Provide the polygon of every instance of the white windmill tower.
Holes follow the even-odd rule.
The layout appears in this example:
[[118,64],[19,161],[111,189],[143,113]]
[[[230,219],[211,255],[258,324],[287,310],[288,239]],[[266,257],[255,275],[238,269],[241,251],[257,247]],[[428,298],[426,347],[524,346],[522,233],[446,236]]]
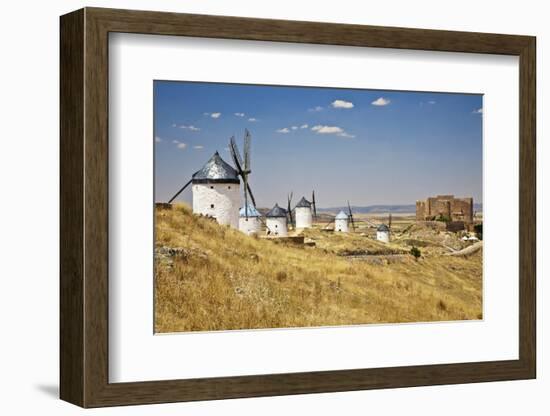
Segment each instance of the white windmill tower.
[[390,241],[390,230],[388,226],[384,224],[381,224],[377,229],[377,240],[385,243],[389,243]]
[[311,228],[313,220],[312,203],[304,198],[303,196],[298,203],[295,208],[295,223],[297,229],[304,228]]
[[349,222],[348,215],[342,210],[336,215],[335,220],[335,229],[334,227],[335,232],[339,232],[348,233],[349,231]]
[[[167,202],[171,203],[189,184],[192,184],[193,198],[193,213],[213,217],[222,225],[229,225],[234,228],[239,228],[240,184],[239,176],[243,179],[244,187],[245,206],[248,206],[248,196],[255,208],[255,201],[247,178],[251,172],[250,167],[250,146],[251,134],[245,129],[244,148],[244,162],[240,155],[233,136],[229,145],[236,169],[223,160],[217,151],[201,169],[192,175],[191,179]],[[245,209],[245,217],[248,215]]]
[[238,228],[240,193],[240,181],[238,172],[230,165],[222,159],[217,150],[200,170],[194,173],[191,178],[169,201],[170,204],[188,185],[192,184],[193,213],[210,217],[215,218],[218,223],[222,225],[229,225],[234,228]]
[[288,235],[287,221],[287,211],[276,204],[266,215],[266,220],[267,234],[273,236],[284,237]]
[[217,222],[223,225],[229,225],[234,228],[238,228],[238,212],[240,200],[240,182],[237,171],[221,158],[217,151],[206,164],[199,171],[192,175],[193,213],[205,215],[215,218]]
[[239,230],[244,233],[248,235],[259,235],[262,228],[261,215],[257,209],[253,205],[249,204],[247,206],[242,208],[239,212]]

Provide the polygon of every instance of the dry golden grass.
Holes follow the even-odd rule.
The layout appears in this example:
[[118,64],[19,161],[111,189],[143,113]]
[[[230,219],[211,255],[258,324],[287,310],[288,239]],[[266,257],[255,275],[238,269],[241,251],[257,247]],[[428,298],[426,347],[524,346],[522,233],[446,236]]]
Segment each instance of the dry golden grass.
[[168,258],[156,257],[155,288],[155,332],[202,331],[240,329],[348,325],[359,324],[481,319],[482,263],[480,253],[468,258],[433,256],[415,261],[410,255],[395,263],[375,265],[359,260],[352,261],[337,254],[349,246],[367,250],[383,248],[383,244],[355,235],[331,235],[315,230],[308,230],[308,235],[318,240],[319,247],[298,247],[246,236],[205,218],[194,216],[185,205],[177,205],[171,210],[157,210],[156,215],[156,246],[181,247],[181,254]]

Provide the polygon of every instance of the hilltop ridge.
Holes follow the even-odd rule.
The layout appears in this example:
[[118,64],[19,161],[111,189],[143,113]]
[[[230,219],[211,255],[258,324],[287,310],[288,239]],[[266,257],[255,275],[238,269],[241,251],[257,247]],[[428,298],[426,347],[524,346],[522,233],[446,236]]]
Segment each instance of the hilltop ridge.
[[[155,302],[155,332],[164,332],[293,327],[477,319],[481,319],[481,253],[466,258],[423,255],[418,262],[409,254],[398,254],[398,246],[386,245],[359,235],[338,235],[315,229],[307,230],[307,238],[318,242],[317,247],[285,245],[264,239],[250,237],[205,217],[193,215],[189,207],[179,204],[168,210],[156,209]],[[389,251],[380,253],[379,262],[372,263],[347,257],[347,247],[360,247],[366,253],[384,249]]]

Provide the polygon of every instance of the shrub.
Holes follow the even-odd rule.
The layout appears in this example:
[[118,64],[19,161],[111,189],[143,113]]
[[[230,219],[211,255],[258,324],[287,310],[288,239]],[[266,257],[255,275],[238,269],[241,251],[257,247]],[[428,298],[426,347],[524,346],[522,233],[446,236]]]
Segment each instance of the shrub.
[[413,246],[410,251],[410,253],[415,259],[416,261],[421,255],[421,251],[415,246]]

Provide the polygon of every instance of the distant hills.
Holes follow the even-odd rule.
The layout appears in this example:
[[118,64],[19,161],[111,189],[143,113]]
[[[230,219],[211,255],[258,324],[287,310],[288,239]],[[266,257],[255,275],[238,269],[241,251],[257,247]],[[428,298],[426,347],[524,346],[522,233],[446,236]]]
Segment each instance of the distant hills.
[[[359,206],[352,206],[352,211],[355,213],[371,214],[382,213],[416,213],[416,204],[407,204],[405,205],[381,205]],[[348,208],[346,205],[341,207],[317,208],[317,211],[322,212],[338,212],[341,210],[347,212]],[[482,212],[482,203],[474,203],[474,210],[478,212]]]

